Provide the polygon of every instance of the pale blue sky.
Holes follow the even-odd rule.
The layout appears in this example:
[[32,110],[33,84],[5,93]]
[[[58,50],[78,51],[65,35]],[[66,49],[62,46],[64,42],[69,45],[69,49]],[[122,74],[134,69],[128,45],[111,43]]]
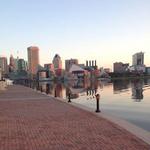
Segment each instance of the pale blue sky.
[[39,46],[40,50],[40,60],[41,64],[51,62],[55,53],[59,53],[63,60],[70,58],[78,58],[81,63],[84,63],[86,59],[97,59],[99,66],[111,67],[114,61],[132,62],[132,54],[141,51],[145,52],[145,64],[150,66],[150,0],[0,0],[0,55],[4,55],[8,56],[12,53],[15,57],[18,50],[19,52],[19,56],[27,59],[27,47],[33,45]]

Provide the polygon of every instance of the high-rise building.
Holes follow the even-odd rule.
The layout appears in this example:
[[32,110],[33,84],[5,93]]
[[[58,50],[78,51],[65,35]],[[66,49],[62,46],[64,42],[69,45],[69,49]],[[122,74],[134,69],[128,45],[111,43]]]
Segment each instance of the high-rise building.
[[12,54],[10,57],[9,70],[9,72],[13,72],[18,70],[18,59],[20,58],[14,58]]
[[23,59],[18,59],[18,70],[19,72],[23,71],[27,71],[27,64],[25,60]]
[[9,72],[13,72],[15,69],[15,60],[13,56],[12,54],[10,57]]
[[127,64],[126,62],[125,64],[121,62],[117,62],[113,64],[114,72],[117,73],[123,73],[127,71],[129,66],[128,62]]
[[29,73],[33,74],[34,76],[36,74],[38,70],[39,60],[39,48],[35,46],[32,46],[27,48],[28,54],[28,61]]
[[62,62],[61,57],[57,54],[56,54],[53,59],[54,68],[55,70],[60,69],[62,69]]
[[15,65],[15,71],[19,70],[18,69],[18,58],[16,58],[14,59]]
[[130,71],[131,72],[138,73],[142,73],[141,74],[145,72],[146,70],[146,68],[144,64],[144,53],[142,52],[141,52],[134,54],[132,57],[132,67],[131,65],[129,69]]
[[142,52],[141,52],[134,54],[132,57],[132,65],[135,66],[140,65],[144,65],[144,53]]
[[47,64],[44,64],[44,68],[45,68],[53,72],[54,72],[54,65],[51,63]]
[[0,67],[2,71],[2,75],[6,75],[8,73],[8,69],[7,58],[5,57],[0,57]]
[[68,73],[69,71],[69,70],[73,64],[78,65],[78,60],[76,59],[68,59],[70,60],[65,60],[65,69]]

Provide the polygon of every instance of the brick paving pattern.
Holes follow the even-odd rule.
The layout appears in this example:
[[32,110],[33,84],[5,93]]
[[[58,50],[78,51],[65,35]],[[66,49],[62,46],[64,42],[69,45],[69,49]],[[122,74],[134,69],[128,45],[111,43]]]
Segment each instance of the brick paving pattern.
[[150,150],[150,146],[142,141],[141,140],[117,125],[103,118],[101,118],[91,113],[75,107],[68,104],[51,98],[36,92],[29,88],[17,85],[8,87],[8,91],[0,92],[0,150]]

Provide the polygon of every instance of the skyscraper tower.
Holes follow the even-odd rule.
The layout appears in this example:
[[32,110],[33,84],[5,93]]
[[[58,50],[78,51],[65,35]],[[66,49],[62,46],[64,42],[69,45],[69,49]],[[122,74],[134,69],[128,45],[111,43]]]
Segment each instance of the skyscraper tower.
[[28,65],[29,69],[29,73],[35,75],[36,75],[37,71],[38,71],[39,59],[39,48],[35,46],[31,46],[27,48],[28,54],[28,63],[29,67]]
[[8,72],[7,59],[6,57],[0,57],[0,67],[2,71],[2,75],[6,75]]
[[144,65],[144,53],[142,52],[141,52],[134,54],[132,57],[132,65],[135,66],[140,65]]
[[27,64],[25,60],[23,59],[18,59],[18,70],[19,72],[23,71],[27,71]]
[[13,72],[15,69],[15,60],[13,56],[14,55],[10,55],[10,61],[9,68],[9,72]]
[[14,59],[13,55],[10,55],[10,66],[14,66]]
[[53,59],[54,68],[55,70],[60,69],[62,69],[62,62],[61,57],[57,54],[56,54]]

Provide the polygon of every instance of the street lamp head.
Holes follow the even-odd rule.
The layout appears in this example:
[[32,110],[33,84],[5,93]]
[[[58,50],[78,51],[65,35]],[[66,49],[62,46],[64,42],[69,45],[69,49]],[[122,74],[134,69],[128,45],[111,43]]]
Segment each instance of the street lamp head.
[[96,94],[95,97],[96,95],[96,99],[100,99],[100,94]]

